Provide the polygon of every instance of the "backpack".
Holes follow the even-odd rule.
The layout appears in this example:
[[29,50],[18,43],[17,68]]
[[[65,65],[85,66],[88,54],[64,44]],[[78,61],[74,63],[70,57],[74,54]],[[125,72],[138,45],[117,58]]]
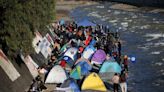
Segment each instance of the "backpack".
[[126,82],[125,74],[122,74],[120,77],[120,83],[125,82]]

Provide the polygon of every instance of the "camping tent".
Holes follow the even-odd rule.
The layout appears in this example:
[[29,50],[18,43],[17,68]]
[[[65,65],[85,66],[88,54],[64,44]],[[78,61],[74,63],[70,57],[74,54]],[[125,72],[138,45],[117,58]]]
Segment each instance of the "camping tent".
[[91,60],[91,63],[100,64],[102,64],[106,58],[106,54],[104,50],[103,50],[100,49],[96,51],[93,56]]
[[86,19],[83,20],[77,23],[78,26],[85,26],[83,27],[90,26],[95,26],[97,25],[92,22]]
[[80,61],[82,62],[78,62],[76,65],[76,67],[79,66],[81,70],[81,74],[84,75],[88,74],[90,72],[88,71],[92,69],[92,66],[90,65],[91,64],[86,61]]
[[70,77],[76,79],[81,79],[81,76],[89,74],[89,69],[90,71],[92,67],[91,66],[89,62],[85,61],[78,61],[75,65],[75,67],[71,73],[70,72]]
[[81,79],[81,67],[79,66],[75,67],[70,73],[70,77],[76,79]]
[[96,43],[96,39],[92,38],[91,43],[90,41],[89,45],[93,45],[93,47]]
[[67,92],[80,92],[80,90],[76,82],[73,78],[68,78],[68,79],[63,82],[65,83],[62,83],[60,87],[56,87],[57,92],[58,91],[60,91],[64,92],[62,91]]
[[53,67],[48,74],[47,79],[46,77],[45,83],[63,83],[65,79],[66,80],[67,79],[67,75],[65,71],[60,65],[57,65]]
[[62,53],[66,51],[68,46],[68,43],[66,43],[66,45],[65,43],[61,49],[60,48],[60,53]]
[[120,65],[116,62],[111,62],[105,61],[107,62],[104,62],[100,70],[101,73],[106,72],[112,72],[117,73],[121,73],[121,69]]
[[70,48],[64,53],[64,56],[70,57],[72,60],[76,60],[77,56],[78,49],[74,47]]
[[87,76],[83,82],[82,87],[81,85],[81,90],[92,90],[103,91],[107,91],[107,90],[103,82],[99,76],[95,73],[91,73],[91,74]]
[[70,67],[72,67],[77,58],[77,55],[78,49],[74,47],[70,48],[65,52],[63,56],[63,60],[65,60]]
[[91,64],[89,60],[82,57],[78,59],[75,63],[75,65],[80,62],[83,61],[88,62],[86,63]]
[[90,59],[96,50],[93,46],[94,45],[90,45],[86,47],[82,54],[82,58],[83,57],[86,59]]
[[121,68],[119,64],[116,62],[109,61],[105,61],[100,69],[99,73],[100,77],[104,80],[109,80],[113,78],[111,77],[113,77],[115,73],[120,73],[121,72]]

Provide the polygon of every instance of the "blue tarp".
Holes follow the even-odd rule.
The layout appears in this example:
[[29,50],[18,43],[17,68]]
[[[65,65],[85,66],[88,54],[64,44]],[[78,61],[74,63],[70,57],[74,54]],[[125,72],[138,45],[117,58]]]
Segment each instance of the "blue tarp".
[[96,26],[96,24],[95,24],[90,21],[85,19],[86,20],[81,21],[76,24],[79,26],[85,26],[83,27],[90,26]]
[[65,24],[65,20],[63,19],[60,20],[60,25],[64,25]]

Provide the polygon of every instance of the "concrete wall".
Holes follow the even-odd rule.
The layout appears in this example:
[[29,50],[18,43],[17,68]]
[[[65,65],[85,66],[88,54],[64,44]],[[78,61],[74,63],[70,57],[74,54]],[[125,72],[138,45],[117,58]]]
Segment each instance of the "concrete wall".
[[20,76],[19,78],[12,82],[5,72],[5,70],[3,70],[0,66],[0,92],[25,92],[26,89],[29,88],[30,85],[32,81],[32,77],[28,69],[21,59],[19,58],[15,61],[11,61],[11,62],[18,72],[19,72]]

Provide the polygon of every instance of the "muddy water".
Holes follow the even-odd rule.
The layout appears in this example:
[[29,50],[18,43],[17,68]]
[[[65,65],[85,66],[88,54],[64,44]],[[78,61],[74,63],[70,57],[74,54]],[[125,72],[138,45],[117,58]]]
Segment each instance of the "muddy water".
[[108,25],[111,31],[119,31],[121,38],[123,41],[123,53],[128,55],[131,56],[135,56],[136,58],[136,62],[134,63],[131,62],[129,68],[130,69],[128,81],[128,90],[131,92],[164,92],[164,16],[160,13],[150,13],[141,9],[135,10],[138,12],[120,10],[116,9],[112,9],[109,7],[114,5],[108,2],[106,3],[89,6],[75,8],[70,15],[75,19],[73,20],[79,21],[84,19],[88,19],[98,24]]

